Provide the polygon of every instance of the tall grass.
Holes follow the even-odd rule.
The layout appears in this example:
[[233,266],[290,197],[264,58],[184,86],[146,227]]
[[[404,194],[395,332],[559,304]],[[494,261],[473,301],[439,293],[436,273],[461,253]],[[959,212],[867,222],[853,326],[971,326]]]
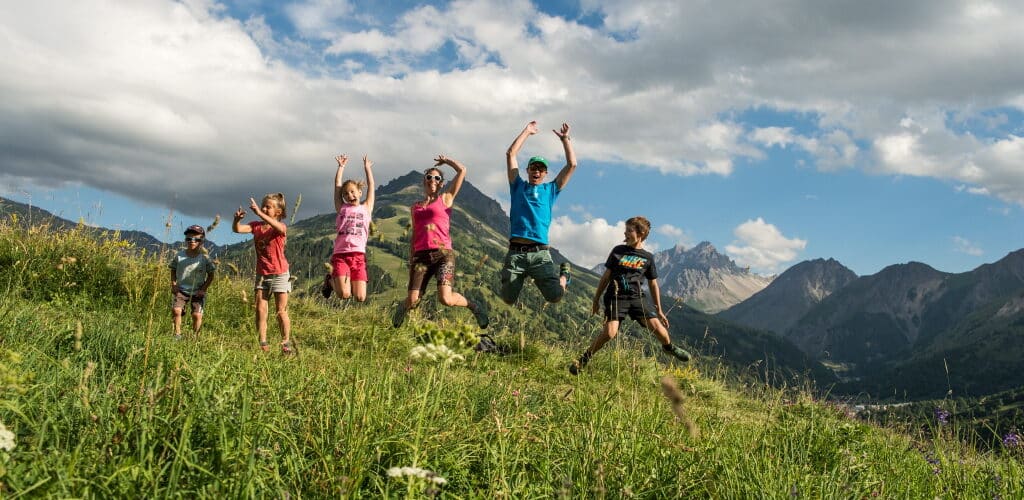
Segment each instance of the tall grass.
[[[0,222],[0,375],[0,422],[15,435],[16,447],[0,451],[0,497],[418,497],[428,496],[498,498],[544,497],[885,498],[1010,498],[1024,487],[1019,456],[1008,452],[981,454],[948,437],[928,441],[856,422],[799,388],[777,389],[760,383],[739,387],[712,361],[694,366],[668,365],[640,354],[644,346],[624,336],[594,359],[580,378],[571,377],[564,368],[578,349],[545,344],[510,330],[498,339],[510,345],[508,356],[477,355],[463,348],[464,362],[443,363],[410,357],[418,338],[462,338],[460,317],[438,317],[441,328],[424,326],[415,313],[404,329],[393,330],[384,304],[368,303],[339,310],[305,297],[292,300],[293,329],[301,348],[298,357],[258,351],[245,293],[251,284],[227,276],[211,286],[203,333],[180,342],[172,341],[166,268],[159,259],[134,257],[117,243],[94,241],[77,232],[54,233],[38,228],[22,229]],[[662,394],[663,381],[677,391],[684,418]]]

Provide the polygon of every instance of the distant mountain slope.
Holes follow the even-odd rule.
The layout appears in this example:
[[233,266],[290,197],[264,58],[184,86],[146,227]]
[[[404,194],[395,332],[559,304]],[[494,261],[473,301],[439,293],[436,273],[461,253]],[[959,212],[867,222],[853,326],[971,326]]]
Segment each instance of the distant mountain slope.
[[824,299],[784,334],[810,355],[840,362],[863,364],[872,361],[881,361],[908,349],[918,337],[921,327],[921,319],[926,308],[949,275],[917,262],[888,266],[878,273],[855,280]]
[[[71,221],[55,215],[48,211],[4,198],[0,198],[0,217],[14,215],[18,220],[18,224],[47,224],[58,230],[66,230],[78,227],[80,223]],[[152,253],[158,253],[169,247],[146,232],[132,230],[118,230],[96,227],[82,223],[82,227],[99,235],[111,236],[116,233],[120,239],[133,244],[136,248]],[[208,250],[214,251],[219,247],[207,241]]]
[[780,334],[784,333],[812,308],[834,292],[842,288],[857,278],[856,274],[834,259],[816,259],[799,263],[791,267],[776,278],[765,288],[745,300],[718,314],[724,319],[755,328],[772,331]]
[[689,305],[707,313],[715,313],[741,302],[766,287],[774,278],[758,275],[738,266],[728,257],[719,253],[711,243],[704,241],[689,250],[677,245],[673,248],[654,254],[659,276],[658,281],[663,294],[681,299]]

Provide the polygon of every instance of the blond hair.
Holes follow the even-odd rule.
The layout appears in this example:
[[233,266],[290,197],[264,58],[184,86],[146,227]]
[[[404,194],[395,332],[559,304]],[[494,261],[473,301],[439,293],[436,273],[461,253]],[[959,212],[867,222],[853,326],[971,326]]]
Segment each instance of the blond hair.
[[345,181],[340,188],[343,193],[349,185],[355,185],[357,189],[361,191],[365,190],[366,183],[362,181],[358,181],[350,179]]
[[284,194],[279,192],[277,193],[269,193],[264,196],[261,203],[264,205],[269,201],[273,202],[279,210],[278,220],[282,220],[286,218],[287,214],[286,215],[287,208]]

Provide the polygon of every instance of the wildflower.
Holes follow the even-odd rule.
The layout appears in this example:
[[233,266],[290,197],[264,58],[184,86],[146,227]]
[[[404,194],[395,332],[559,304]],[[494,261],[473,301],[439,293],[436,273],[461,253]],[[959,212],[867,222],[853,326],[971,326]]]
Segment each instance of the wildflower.
[[434,484],[441,485],[447,484],[447,480],[434,472],[426,469],[415,467],[392,467],[386,471],[388,476],[394,478],[407,477],[423,479]]
[[518,397],[520,395],[520,391],[517,389],[512,391],[512,395]]
[[935,416],[937,420],[940,425],[945,425],[949,423],[949,417],[951,416],[950,412],[941,408],[936,408],[934,412]]
[[1009,448],[1017,448],[1021,446],[1021,436],[1015,431],[1011,431],[1003,437],[1002,442],[1004,447]]
[[15,437],[14,433],[8,430],[4,424],[0,421],[0,450],[5,451],[12,451],[16,446]]

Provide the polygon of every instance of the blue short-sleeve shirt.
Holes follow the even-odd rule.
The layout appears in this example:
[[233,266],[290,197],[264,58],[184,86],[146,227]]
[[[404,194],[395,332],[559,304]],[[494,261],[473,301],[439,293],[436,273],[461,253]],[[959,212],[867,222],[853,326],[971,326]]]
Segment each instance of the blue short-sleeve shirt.
[[548,233],[552,218],[552,207],[560,192],[554,181],[537,185],[533,185],[526,182],[520,177],[516,177],[510,184],[511,204],[510,217],[511,229],[510,238],[523,238],[543,244],[548,244]]

